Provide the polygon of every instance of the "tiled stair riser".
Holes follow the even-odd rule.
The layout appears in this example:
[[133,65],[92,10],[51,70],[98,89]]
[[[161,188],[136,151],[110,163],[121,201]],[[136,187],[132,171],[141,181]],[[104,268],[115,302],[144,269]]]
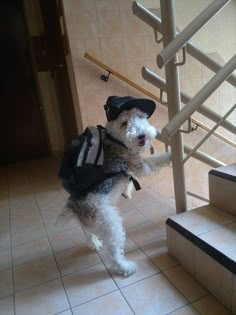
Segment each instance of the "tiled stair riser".
[[236,182],[225,179],[224,178],[209,174],[209,195],[210,203],[214,206],[218,208],[225,209],[223,210],[233,215],[236,215]]
[[227,269],[207,254],[186,238],[180,234],[168,225],[166,225],[167,229],[167,237],[169,252],[178,259],[187,271],[197,280],[213,294],[228,308],[236,315],[236,275]]

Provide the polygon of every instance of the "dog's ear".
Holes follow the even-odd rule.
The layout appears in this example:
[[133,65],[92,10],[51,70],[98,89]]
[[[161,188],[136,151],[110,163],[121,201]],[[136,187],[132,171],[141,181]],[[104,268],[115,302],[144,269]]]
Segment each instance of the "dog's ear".
[[106,116],[108,121],[115,120],[117,118],[121,111],[119,108],[112,106],[106,104],[105,106],[104,104],[105,113],[106,111]]

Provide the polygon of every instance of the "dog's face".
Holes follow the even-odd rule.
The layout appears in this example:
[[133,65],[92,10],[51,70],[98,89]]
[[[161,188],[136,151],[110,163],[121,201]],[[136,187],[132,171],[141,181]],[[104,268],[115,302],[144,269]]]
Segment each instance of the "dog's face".
[[123,142],[131,151],[136,152],[143,151],[146,147],[150,145],[150,140],[154,139],[157,133],[156,128],[149,124],[146,114],[136,108],[127,111],[123,111],[116,120],[107,123],[107,128],[108,132],[114,137]]

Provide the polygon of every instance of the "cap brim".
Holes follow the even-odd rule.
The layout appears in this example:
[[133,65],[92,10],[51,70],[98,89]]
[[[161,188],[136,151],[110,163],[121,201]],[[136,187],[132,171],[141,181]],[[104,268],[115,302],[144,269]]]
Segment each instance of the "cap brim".
[[122,106],[122,110],[129,110],[133,108],[137,108],[143,112],[147,114],[148,118],[152,115],[156,108],[156,105],[154,101],[147,99],[133,99],[129,101],[128,101]]

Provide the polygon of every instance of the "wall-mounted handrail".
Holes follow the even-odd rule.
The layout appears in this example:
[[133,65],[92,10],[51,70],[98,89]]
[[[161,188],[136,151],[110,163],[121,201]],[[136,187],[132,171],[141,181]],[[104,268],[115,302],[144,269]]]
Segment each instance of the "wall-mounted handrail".
[[[156,74],[150,70],[143,66],[142,71],[142,75],[145,80],[164,91],[168,90],[167,89],[165,80],[164,80]],[[216,123],[221,119],[221,116],[203,104],[197,109],[199,113]],[[227,120],[226,120],[224,121],[223,121],[221,126],[234,134],[236,134],[236,125]],[[191,97],[183,92],[181,92],[181,101],[185,104],[187,104],[191,99]]]
[[170,137],[174,135],[181,126],[199,107],[225,80],[236,68],[236,55],[234,55],[219,71],[186,105],[162,130],[161,134],[162,134],[163,139],[167,141]]
[[135,88],[139,91],[155,100],[159,103],[161,102],[160,98],[155,95],[129,79],[121,74],[110,67],[101,62],[86,52],[84,56],[86,58],[96,64],[100,67],[107,71],[111,73],[116,77],[125,82],[131,86]]
[[185,46],[188,41],[206,24],[210,21],[212,17],[218,13],[230,0],[215,0],[207,6],[197,17],[178,34],[161,52],[157,57],[157,63],[160,69],[169,62],[183,46]]
[[235,109],[236,107],[236,103],[219,121],[202,139],[192,150],[183,160],[182,162],[183,164],[192,156],[194,152],[196,152],[201,145],[208,139],[221,124]]
[[[149,10],[144,7],[140,4],[134,0],[133,5],[133,13],[138,17],[144,22],[150,26],[156,31],[159,31],[162,35],[163,33],[162,23],[161,19],[154,14]],[[194,45],[190,42],[189,41],[186,45],[187,52],[194,58],[214,72],[218,72],[222,66],[216,62],[211,58],[207,55],[201,51]],[[235,87],[236,87],[236,76],[232,74],[225,80],[228,82]],[[176,32],[176,36],[180,33]]]

